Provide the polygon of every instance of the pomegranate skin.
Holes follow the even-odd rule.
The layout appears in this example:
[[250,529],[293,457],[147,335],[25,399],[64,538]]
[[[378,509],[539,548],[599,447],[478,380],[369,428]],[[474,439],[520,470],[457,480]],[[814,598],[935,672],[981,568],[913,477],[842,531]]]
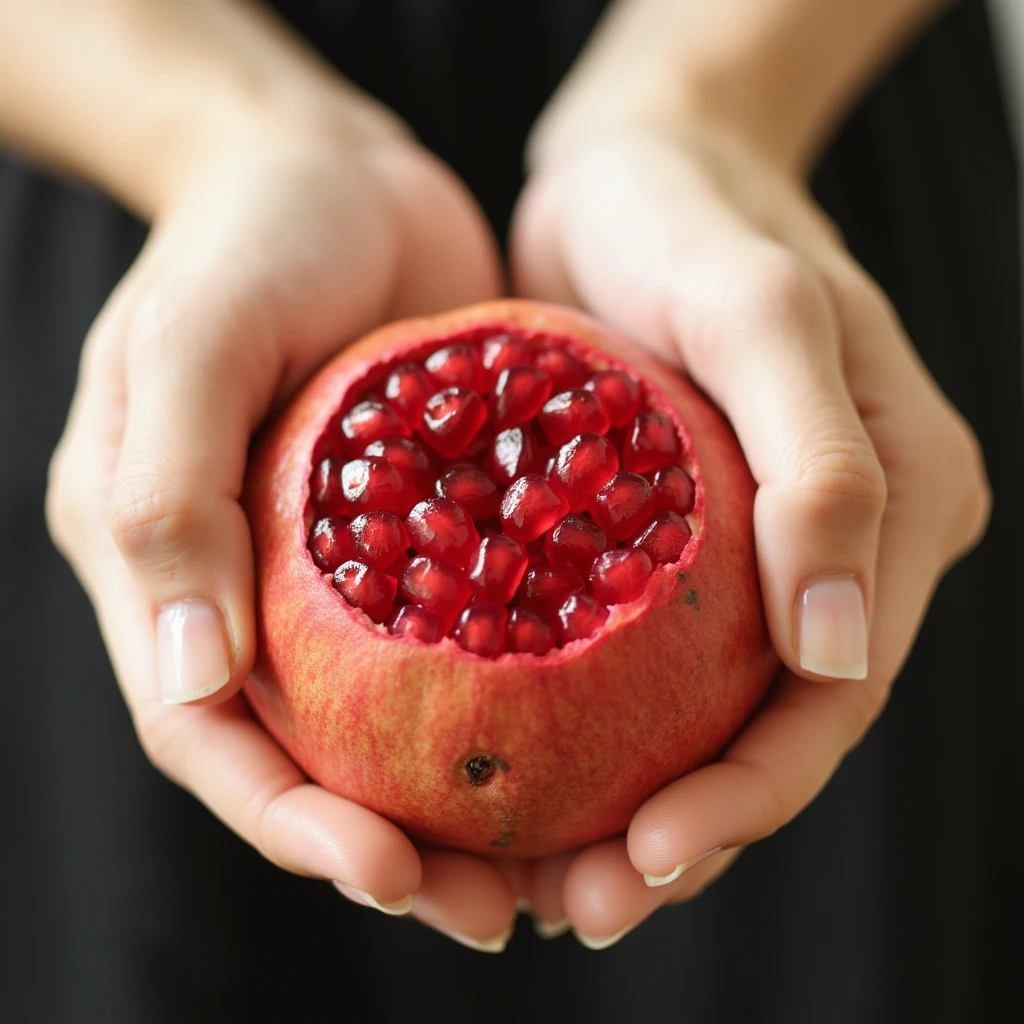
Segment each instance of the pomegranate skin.
[[[756,570],[752,521],[754,484],[733,433],[720,413],[688,382],[600,322],[574,310],[508,299],[394,324],[376,331],[335,357],[262,435],[253,451],[243,496],[254,542],[259,632],[257,662],[244,692],[264,725],[310,777],[328,789],[380,813],[420,840],[484,854],[539,856],[622,833],[642,801],[671,781],[714,758],[752,714],[780,667],[766,630]],[[656,571],[639,601],[612,607],[606,624],[594,637],[539,656],[510,653],[489,660],[466,653],[450,638],[433,645],[392,635],[349,607],[315,565],[307,548],[309,483],[315,445],[351,387],[366,378],[369,363],[420,354],[476,329],[525,335],[551,335],[597,351],[610,367],[637,371],[668,399],[692,466],[700,529],[671,570]]]

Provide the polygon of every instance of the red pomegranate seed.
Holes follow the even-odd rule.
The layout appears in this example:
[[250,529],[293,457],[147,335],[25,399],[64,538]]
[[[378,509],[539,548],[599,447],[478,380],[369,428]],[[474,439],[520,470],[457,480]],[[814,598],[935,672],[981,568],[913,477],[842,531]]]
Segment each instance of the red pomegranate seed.
[[593,565],[589,578],[592,592],[597,600],[606,605],[631,602],[641,596],[653,570],[651,558],[644,549],[634,548],[607,551],[598,556]]
[[660,469],[678,460],[681,453],[681,443],[674,424],[669,416],[661,412],[649,411],[637,416],[628,429],[622,451],[622,463],[624,468],[634,473],[646,473]]
[[387,621],[388,630],[393,635],[414,638],[428,644],[437,643],[443,636],[440,619],[432,612],[416,605],[404,605],[393,612]]
[[500,605],[484,603],[471,606],[463,611],[451,635],[460,646],[471,653],[490,658],[496,657],[504,652],[506,627],[508,611]]
[[432,467],[430,458],[420,445],[406,437],[390,436],[370,442],[362,454],[367,457],[382,458],[396,467],[405,479],[412,481],[421,495],[425,495],[429,490],[432,477]]
[[562,519],[546,537],[545,548],[549,561],[555,565],[569,565],[584,575],[588,575],[595,558],[608,548],[608,540],[604,532],[594,523],[575,515],[569,515]]
[[547,373],[534,367],[524,366],[515,366],[501,371],[489,400],[489,409],[491,421],[497,430],[518,426],[531,420],[536,416],[551,395],[551,380]]
[[397,581],[379,570],[368,566],[356,560],[348,560],[338,567],[334,574],[333,585],[349,604],[363,611],[375,622],[379,623],[384,621],[391,611],[397,588]]
[[421,420],[421,433],[427,444],[445,458],[456,458],[464,453],[487,419],[487,410],[483,399],[476,392],[460,387],[450,387],[436,393],[426,403]]
[[470,594],[470,586],[463,572],[448,563],[420,555],[411,561],[400,579],[399,588],[403,596],[413,604],[426,608],[439,617],[444,633],[448,630],[468,601]]
[[493,387],[498,377],[502,371],[513,366],[531,366],[535,358],[532,347],[524,340],[505,334],[486,339],[482,345],[482,363],[486,373],[488,387]]
[[499,514],[506,533],[521,542],[530,541],[540,537],[568,512],[568,505],[564,497],[553,489],[545,478],[536,474],[527,474],[514,481],[503,497]]
[[606,370],[595,373],[584,385],[584,389],[594,392],[601,400],[613,427],[623,427],[639,413],[644,398],[640,383],[621,370]]
[[582,390],[571,390],[557,393],[545,403],[538,416],[538,422],[547,438],[553,445],[563,445],[578,433],[589,432],[603,435],[609,428],[608,416],[599,399],[594,393]]
[[484,459],[483,467],[488,476],[503,486],[509,485],[517,478],[527,473],[536,472],[542,462],[541,443],[532,426],[527,425],[503,431],[496,435]]
[[588,638],[607,621],[608,610],[587,593],[578,593],[570,596],[558,610],[561,642],[565,645],[577,640]]
[[395,368],[389,375],[385,384],[385,397],[390,404],[402,414],[408,424],[414,425],[419,423],[425,406],[429,398],[436,392],[437,388],[432,378],[421,366],[411,363],[406,363]]
[[528,556],[522,545],[510,537],[499,535],[483,538],[468,565],[468,577],[477,597],[484,601],[505,604],[512,599],[527,569]]
[[341,468],[342,494],[356,513],[378,509],[405,515],[418,499],[415,486],[394,466],[382,458],[371,457],[351,460]]
[[655,473],[652,480],[652,490],[655,511],[671,511],[683,516],[694,510],[695,490],[693,481],[685,471],[676,466],[670,466]]
[[348,534],[348,518],[333,516],[320,519],[313,525],[308,542],[308,547],[314,562],[324,572],[334,572],[341,563],[353,556]]
[[479,544],[479,537],[472,520],[460,505],[448,498],[432,497],[419,502],[410,512],[405,523],[410,541],[418,553],[464,568]]
[[566,566],[547,566],[529,570],[524,577],[519,593],[521,604],[543,615],[553,616],[569,595],[583,591],[585,586],[583,578],[574,570]]
[[580,513],[587,509],[593,502],[597,493],[619,470],[619,456],[613,445],[605,438],[593,433],[581,433],[561,446],[555,458],[555,464],[547,476],[565,493],[571,512]]
[[317,512],[322,516],[337,516],[350,511],[342,489],[341,470],[343,463],[341,459],[325,458],[318,463],[314,471],[311,482],[311,496]]
[[374,568],[387,570],[409,545],[409,539],[403,520],[393,512],[375,510],[358,516],[349,524],[349,537],[355,558]]
[[506,629],[506,648],[508,652],[542,655],[546,654],[555,646],[557,638],[555,628],[551,623],[535,613],[523,608],[515,608],[510,614]]
[[411,432],[409,426],[401,416],[388,406],[376,401],[361,401],[341,420],[341,430],[349,445],[350,450],[354,453],[361,451],[372,442],[390,435],[408,436]]
[[485,424],[470,441],[463,454],[463,458],[476,462],[482,460],[493,442],[495,435],[489,424]]
[[401,577],[411,560],[407,550],[403,549],[392,562],[387,565],[384,570],[389,575],[397,579]]
[[549,345],[540,349],[536,357],[536,365],[547,372],[552,380],[553,392],[557,393],[563,391],[581,388],[589,377],[591,372],[587,365],[560,346]]
[[593,518],[609,537],[615,540],[622,540],[635,534],[647,522],[653,510],[653,501],[650,484],[642,477],[632,472],[619,472],[597,494],[592,510]]
[[685,520],[675,512],[663,511],[654,517],[633,543],[635,548],[644,550],[655,565],[672,564],[678,561],[684,548],[691,538],[691,530]]
[[482,390],[484,383],[479,350],[474,346],[463,344],[454,344],[438,350],[428,357],[424,365],[437,384],[444,388],[459,387],[475,391]]
[[459,503],[474,519],[481,520],[491,519],[498,514],[502,493],[496,484],[479,467],[466,463],[459,463],[449,468],[436,482],[436,491],[439,496]]

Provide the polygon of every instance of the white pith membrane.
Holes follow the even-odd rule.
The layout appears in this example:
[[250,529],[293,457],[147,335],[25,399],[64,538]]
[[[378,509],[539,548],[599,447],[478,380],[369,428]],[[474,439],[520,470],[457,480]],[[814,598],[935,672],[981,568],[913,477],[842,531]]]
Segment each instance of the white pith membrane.
[[[478,328],[423,343],[371,364],[353,381],[315,446],[305,524],[311,557],[360,620],[393,639],[414,643],[457,643],[465,652],[484,657],[541,655],[595,636],[639,607],[653,577],[678,570],[702,535],[703,488],[672,405],[627,365],[574,339],[495,326]],[[613,447],[618,467],[586,503],[571,483],[578,464],[603,478],[613,463],[605,441]],[[675,437],[675,452],[644,455],[630,440],[638,433]],[[634,523],[613,521],[625,491],[635,495],[638,510]],[[608,546],[594,562],[587,546],[565,546],[564,538],[582,534],[600,549],[599,531]],[[479,468],[498,494],[472,496],[476,473],[459,468],[469,463]],[[462,438],[441,436],[445,426],[480,422],[484,410],[480,424]],[[639,407],[624,421],[631,386],[639,390]],[[649,507],[631,469],[653,486]],[[588,429],[562,438],[579,418]],[[516,408],[531,413],[524,424],[516,421]],[[517,510],[514,497],[525,490],[527,501]],[[653,528],[669,544],[650,543]],[[616,394],[603,401],[607,380]]]

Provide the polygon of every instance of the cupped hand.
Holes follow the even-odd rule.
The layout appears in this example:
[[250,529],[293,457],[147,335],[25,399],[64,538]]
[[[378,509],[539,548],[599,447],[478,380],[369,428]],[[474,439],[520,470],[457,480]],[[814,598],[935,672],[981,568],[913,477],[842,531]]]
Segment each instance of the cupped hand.
[[550,924],[565,918],[588,945],[606,947],[663,904],[690,897],[725,870],[743,846],[773,833],[810,802],[881,711],[939,579],[982,535],[991,501],[977,440],[922,366],[887,299],[854,260],[802,185],[729,137],[653,130],[612,132],[535,172],[520,202],[513,239],[514,276],[520,294],[587,307],[635,337],[693,378],[730,417],[758,485],[754,519],[761,584],[769,630],[785,668],[768,701],[716,762],[669,785],[641,806],[625,837],[534,865],[527,890],[537,916]]
[[403,833],[382,817],[313,785],[250,715],[239,691],[254,662],[253,557],[247,523],[239,503],[249,440],[259,423],[337,349],[383,321],[494,297],[501,287],[495,247],[477,209],[450,173],[390,122],[379,123],[361,111],[328,124],[260,123],[235,127],[177,183],[140,256],[106,305],[87,338],[68,424],[52,461],[47,507],[50,530],[90,596],[142,746],[155,766],[192,793],[271,861],[293,872],[341,882],[346,896],[398,913],[410,909],[428,924],[473,940],[492,940],[509,930],[515,896],[497,869],[476,857],[418,851]]

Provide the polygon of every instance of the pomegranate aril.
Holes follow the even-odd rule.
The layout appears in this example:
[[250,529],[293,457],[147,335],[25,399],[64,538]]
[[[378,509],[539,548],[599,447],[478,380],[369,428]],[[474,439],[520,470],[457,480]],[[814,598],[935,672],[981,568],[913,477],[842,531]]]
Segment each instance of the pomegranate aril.
[[532,426],[526,425],[505,430],[496,435],[483,461],[483,469],[492,479],[503,486],[511,484],[516,478],[528,473],[536,472],[542,462],[542,450],[541,443]]
[[615,540],[623,540],[635,534],[649,519],[653,510],[653,501],[650,484],[643,477],[631,472],[619,472],[598,492],[592,508],[592,515],[595,521],[609,537]]
[[655,511],[671,511],[683,516],[693,511],[695,496],[695,489],[693,481],[685,471],[676,466],[670,466],[655,473],[652,480],[652,489]]
[[583,433],[576,436],[561,446],[555,458],[555,464],[547,476],[565,493],[571,512],[580,513],[590,507],[599,491],[619,470],[619,457],[615,449],[607,439],[592,433]]
[[641,384],[621,370],[606,370],[595,373],[584,385],[584,389],[595,393],[601,400],[613,427],[623,427],[639,413],[643,400]]
[[532,347],[524,340],[508,335],[498,335],[484,340],[481,348],[483,365],[487,379],[488,386],[492,387],[503,370],[513,366],[531,366],[535,359]]
[[430,355],[425,362],[425,367],[435,381],[443,387],[460,387],[476,391],[482,390],[484,383],[479,351],[475,346],[463,344],[454,344],[438,350]]
[[583,591],[585,587],[584,579],[574,570],[565,566],[547,566],[529,570],[524,577],[519,593],[520,601],[523,605],[544,615],[553,616],[569,595]]
[[522,545],[510,537],[500,535],[483,538],[469,562],[468,577],[476,596],[484,601],[505,604],[512,599],[528,567],[528,556]]
[[606,605],[631,602],[641,596],[653,570],[652,560],[644,549],[635,548],[606,551],[595,559],[589,578],[591,589],[596,599]]
[[388,406],[376,401],[362,401],[353,407],[341,420],[341,430],[353,454],[362,450],[370,443],[386,436],[408,436],[411,431],[409,426],[401,416]]
[[689,525],[680,515],[671,511],[663,511],[655,516],[633,543],[634,548],[644,550],[655,565],[672,564],[678,561],[692,534]]
[[557,393],[545,403],[537,417],[540,426],[548,440],[555,445],[563,445],[577,434],[585,432],[604,434],[609,428],[609,420],[600,400],[594,393],[583,390],[570,390]]
[[558,610],[558,618],[560,625],[560,636],[563,646],[577,640],[588,638],[605,623],[608,617],[608,609],[596,601],[589,593],[578,593],[570,596]]
[[421,446],[409,438],[397,436],[389,436],[372,442],[366,446],[363,455],[367,457],[383,458],[397,468],[404,478],[412,481],[421,495],[425,495],[429,490],[432,477],[432,467],[430,458]]
[[479,467],[465,463],[459,463],[449,468],[436,482],[436,491],[439,497],[447,498],[458,503],[476,520],[485,520],[496,516],[500,505],[502,491]]
[[352,557],[352,551],[349,539],[347,518],[334,516],[318,519],[311,530],[307,546],[315,564],[324,572],[334,572],[340,564]]
[[505,645],[505,636],[508,613],[505,608],[497,604],[482,603],[472,605],[463,611],[451,635],[462,648],[479,656],[493,658],[503,653]]
[[419,555],[411,561],[399,581],[399,588],[403,597],[411,603],[426,608],[439,617],[445,633],[469,600],[470,586],[463,572],[448,563]]
[[397,590],[397,581],[392,577],[357,560],[348,560],[338,567],[334,574],[333,585],[349,604],[363,611],[375,622],[379,623],[385,621],[391,611]]
[[554,392],[577,389],[582,387],[591,374],[589,367],[562,347],[555,345],[545,345],[537,354],[535,364],[548,373],[551,378]]
[[483,399],[474,391],[461,387],[450,387],[442,390],[431,396],[425,405],[421,419],[421,434],[428,445],[445,458],[456,458],[463,454],[487,420],[487,409]]
[[545,544],[543,538],[539,538],[526,544],[525,548],[528,560],[527,570],[548,566],[549,562],[545,548]]
[[399,579],[407,568],[411,560],[408,549],[404,549],[398,553],[395,559],[383,569],[388,575]]
[[447,498],[433,497],[424,500],[415,505],[407,517],[406,526],[411,544],[418,553],[465,568],[471,556],[479,544],[479,537],[471,519],[460,505]]
[[504,495],[499,512],[506,534],[522,542],[534,540],[549,530],[568,510],[566,499],[552,488],[545,478],[536,474],[527,474],[515,480]]
[[388,461],[378,456],[351,460],[341,468],[341,479],[343,496],[356,513],[378,509],[405,515],[416,502],[419,496],[413,483]]
[[349,534],[352,550],[355,558],[374,568],[387,570],[409,545],[409,538],[402,519],[393,512],[375,510],[358,516],[349,524]]
[[516,653],[530,653],[538,656],[546,654],[555,646],[557,639],[556,629],[553,624],[535,613],[523,608],[515,608],[510,614],[506,629],[506,651]]
[[411,637],[431,645],[437,642],[444,636],[440,619],[432,612],[425,608],[414,605],[404,605],[394,611],[387,621],[387,627],[390,634],[397,636]]
[[490,419],[497,431],[518,426],[531,420],[536,416],[551,395],[551,379],[543,370],[526,366],[515,366],[502,370],[489,400]]
[[672,419],[666,414],[649,410],[637,416],[627,430],[626,437],[622,450],[622,463],[624,468],[634,473],[647,473],[663,468],[678,460],[681,453],[681,442]]
[[349,512],[349,507],[344,495],[342,487],[341,471],[343,463],[341,459],[325,458],[316,465],[311,481],[311,496],[317,512],[322,516],[336,516]]
[[436,384],[427,372],[421,366],[411,363],[406,363],[395,368],[389,375],[385,384],[385,396],[390,405],[399,411],[409,424],[414,425],[419,423],[425,406],[428,400],[437,390]]
[[569,515],[562,519],[546,537],[545,548],[548,559],[554,565],[569,565],[584,575],[588,574],[595,558],[607,549],[608,541],[606,534],[594,523],[575,515]]

